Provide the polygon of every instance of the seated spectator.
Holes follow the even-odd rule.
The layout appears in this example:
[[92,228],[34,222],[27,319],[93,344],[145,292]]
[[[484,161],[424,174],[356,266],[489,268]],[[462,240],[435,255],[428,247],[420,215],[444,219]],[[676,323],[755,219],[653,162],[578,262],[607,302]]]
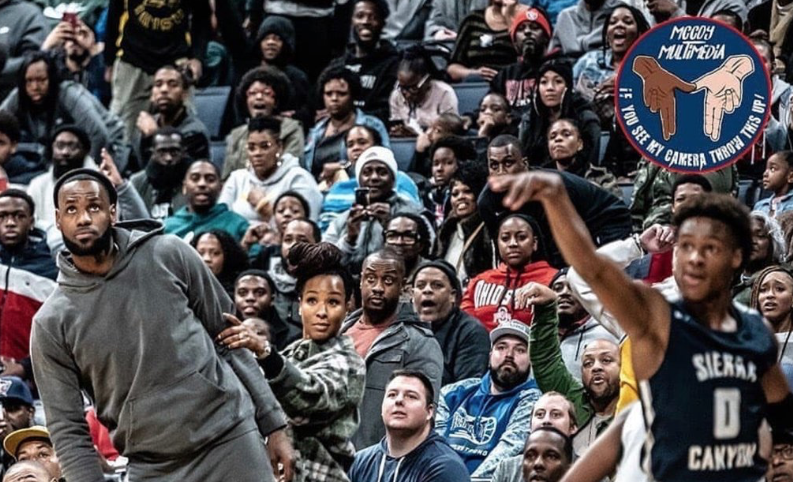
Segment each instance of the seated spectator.
[[46,241],[46,235],[41,229],[34,227],[35,203],[23,190],[9,189],[0,193],[0,274],[5,282],[0,292],[4,301],[0,309],[0,316],[4,322],[2,342],[0,346],[0,361],[4,367],[3,374],[7,376],[15,376],[29,381],[33,379],[30,361],[30,338],[33,316],[49,295],[54,291],[58,270]]
[[357,179],[361,188],[367,188],[367,205],[355,204],[350,209],[334,219],[323,236],[323,240],[339,246],[345,255],[345,262],[353,266],[360,266],[364,258],[381,248],[383,244],[383,228],[388,219],[398,212],[420,213],[423,209],[419,205],[396,194],[394,190],[397,173],[397,166],[392,151],[383,147],[371,147],[362,153],[355,166]]
[[555,303],[556,295],[549,287],[535,284],[526,290],[526,296],[531,297],[536,317],[531,329],[531,363],[537,384],[543,392],[559,392],[572,402],[576,409],[576,418],[579,427],[573,442],[577,454],[582,455],[612,420],[616,410],[620,389],[620,369],[621,363],[619,347],[612,337],[594,340],[585,346],[581,359],[580,380],[568,371],[559,342],[559,323]]
[[466,122],[463,118],[458,115],[448,113],[440,115],[425,132],[420,133],[416,139],[415,151],[408,172],[415,172],[425,177],[431,177],[431,159],[429,155],[429,150],[433,144],[444,137],[452,135],[465,136],[467,131]]
[[513,46],[519,57],[517,62],[503,68],[491,82],[490,86],[491,92],[499,93],[505,97],[509,106],[522,114],[531,107],[537,74],[540,67],[546,59],[546,54],[552,33],[552,23],[547,13],[543,9],[523,7],[519,9],[512,21],[510,28],[510,35]]
[[534,317],[533,310],[520,306],[516,299],[529,283],[533,282],[549,286],[557,271],[544,260],[542,233],[535,219],[524,214],[506,212],[500,219],[497,230],[491,233],[491,237],[495,238],[500,262],[496,268],[485,271],[471,280],[464,294],[461,309],[476,317],[489,332],[495,329],[498,325],[507,321],[514,321],[530,325]]
[[499,70],[516,61],[517,56],[511,42],[509,29],[510,25],[509,7],[501,2],[491,0],[485,9],[473,11],[460,23],[455,45],[446,71],[454,82],[458,82],[470,77],[478,77],[490,82],[498,74]]
[[771,455],[771,461],[765,482],[783,481],[787,478],[793,480],[793,432],[788,430],[782,430],[772,429],[773,445]]
[[239,274],[235,283],[234,297],[237,315],[245,325],[248,320],[260,320],[264,322],[267,329],[267,338],[278,351],[283,350],[286,346],[300,337],[302,333],[302,326],[287,325],[280,317],[274,306],[274,299],[276,295],[276,286],[269,274],[264,271],[255,269],[249,269]]
[[[444,437],[463,460],[472,477],[491,478],[496,468],[501,461],[518,454],[529,432],[532,408],[541,394],[531,373],[531,365],[529,359],[529,328],[522,323],[506,321],[491,332],[490,337],[492,345],[488,372],[481,377],[467,379],[444,387],[441,392],[435,427],[436,432]],[[481,420],[487,420],[487,430],[483,426]]]
[[441,76],[425,49],[420,45],[415,45],[404,51],[397,68],[397,81],[389,99],[390,112],[389,123],[390,127],[389,134],[393,137],[414,137],[428,129],[439,116],[447,113],[458,114],[458,100],[453,88],[441,80]]
[[[433,389],[430,394],[440,387],[443,368],[443,355],[428,326],[420,321],[411,309],[399,310],[405,269],[402,259],[395,253],[389,250],[374,252],[365,259],[361,273],[361,309],[350,314],[344,323],[341,332],[352,338],[356,352],[366,361],[366,382],[363,400],[359,408],[360,414],[376,414],[376,407],[383,405],[383,397],[392,373],[402,368],[420,371],[429,379]],[[376,417],[364,417],[352,441],[358,450],[379,442],[386,433],[384,421]]]
[[573,464],[574,452],[572,441],[570,437],[557,429],[552,427],[540,427],[529,435],[524,449],[523,462],[523,481],[543,480],[549,482],[559,482]]
[[[0,422],[0,440],[4,440],[13,432],[32,427],[35,412],[34,403],[30,389],[25,381],[15,376],[2,376],[0,380],[0,401],[3,418]],[[7,469],[14,461],[12,453],[4,452],[2,456],[2,466]]]
[[608,14],[602,28],[602,48],[588,51],[576,61],[573,70],[574,88],[583,98],[592,103],[600,119],[601,127],[605,129],[613,130],[614,120],[614,96],[617,72],[623,59],[634,42],[645,32],[649,29],[649,25],[643,14],[637,9],[625,3],[618,3]]
[[390,141],[384,124],[377,118],[364,113],[353,104],[361,96],[361,84],[358,76],[344,67],[330,67],[324,71],[317,82],[319,95],[322,97],[328,117],[318,122],[308,134],[303,165],[318,179],[326,163],[333,162],[344,163],[347,159],[345,140],[347,132],[355,125],[366,125],[379,133],[384,147],[390,147]]
[[776,219],[779,214],[789,210],[793,210],[793,194],[790,193],[793,182],[793,151],[780,151],[771,156],[768,160],[763,175],[763,189],[774,193],[770,197],[760,200],[754,205],[753,210],[762,212]]
[[425,207],[436,215],[434,221],[438,226],[442,223],[446,215],[446,208],[450,198],[451,183],[454,175],[457,171],[460,164],[464,162],[477,162],[477,153],[473,145],[466,139],[456,136],[448,136],[437,141],[431,148],[430,154],[432,161],[432,177],[431,181],[432,190],[428,192],[425,201]]
[[53,476],[41,462],[32,460],[22,462],[18,462],[8,469],[3,479],[3,482],[53,482]]
[[595,340],[610,340],[616,344],[618,340],[589,314],[574,294],[567,279],[568,268],[564,268],[557,273],[550,287],[557,296],[557,308],[559,340],[562,357],[568,372],[575,378],[580,379],[581,369],[581,359],[588,345]]
[[233,211],[242,216],[254,225],[272,222],[273,203],[280,194],[289,191],[297,192],[309,203],[310,211],[307,215],[313,219],[317,219],[322,203],[322,196],[313,177],[301,167],[297,158],[290,154],[284,152],[280,139],[281,122],[275,117],[256,117],[251,119],[248,125],[247,149],[249,161],[249,167],[233,171],[224,185],[218,202],[225,204]]
[[[576,58],[587,52],[600,48],[604,41],[602,37],[602,29],[611,10],[621,2],[620,0],[578,0],[577,4],[569,6],[560,12],[556,20],[554,34],[549,45],[551,50],[559,48],[565,56]],[[663,1],[674,2],[674,0],[661,0]]]
[[198,252],[204,262],[229,295],[234,294],[234,283],[238,275],[247,268],[247,256],[238,243],[228,232],[218,229],[211,229],[195,236],[190,242],[191,246]]
[[383,234],[384,247],[391,249],[404,259],[405,269],[402,302],[409,302],[412,297],[412,284],[416,269],[425,261],[428,256],[434,240],[434,233],[428,220],[421,215],[407,212],[398,212],[391,217],[385,226]]
[[353,4],[351,24],[353,42],[349,44],[343,56],[333,60],[330,65],[334,67],[342,65],[359,76],[361,87],[361,94],[354,104],[364,112],[385,122],[389,120],[389,97],[397,78],[397,65],[399,61],[399,53],[390,41],[382,38],[383,29],[390,12],[388,3],[384,0],[355,0]]
[[555,168],[560,171],[565,171],[583,178],[597,186],[613,194],[618,198],[622,198],[622,191],[615,177],[607,168],[593,165],[583,158],[581,154],[584,148],[584,143],[577,123],[571,119],[559,119],[552,123],[547,134],[547,138],[549,157],[555,164]]
[[[291,155],[298,159],[302,158],[305,145],[303,126],[295,119],[281,115],[290,97],[290,86],[289,79],[282,73],[272,67],[258,67],[248,72],[243,76],[237,89],[237,97],[238,107],[241,112],[246,112],[248,120],[258,117],[276,116],[281,122],[281,127],[279,139],[283,148],[283,152]],[[226,147],[223,166],[223,180],[227,179],[232,171],[245,168],[248,164],[247,142],[248,138],[248,121],[231,131],[226,138]]]
[[[530,438],[535,431],[552,428],[569,437],[573,436],[577,430],[577,425],[575,417],[575,408],[571,402],[561,394],[557,392],[546,392],[535,402],[532,412]],[[525,479],[523,475],[523,465],[524,453],[501,461],[495,471],[491,482],[531,482],[531,478]],[[533,480],[543,480],[537,477]]]
[[[342,168],[342,163],[329,163],[324,166],[322,177],[326,179],[333,175],[333,183],[324,200],[320,220],[320,225],[323,230],[338,216],[352,207],[355,201],[355,190],[359,187],[358,180],[355,176],[355,164],[363,152],[372,147],[381,145],[378,132],[368,127],[355,125],[347,134],[347,146],[348,164],[346,168]],[[418,188],[410,176],[400,170],[396,172],[396,192],[399,196],[416,203],[420,202]],[[320,189],[328,182],[324,180],[320,185]]]
[[488,5],[488,0],[441,0],[432,2],[432,8],[429,18],[426,23],[424,40],[427,42],[431,41],[446,42],[455,40],[458,34],[458,30],[462,22],[469,13],[476,10],[484,10]]
[[597,166],[601,132],[599,119],[592,109],[592,105],[573,90],[572,73],[568,65],[560,61],[551,61],[543,64],[538,74],[537,87],[538,93],[534,107],[522,117],[520,125],[520,136],[523,152],[530,153],[530,162],[532,166],[544,167],[553,166],[548,149],[548,130],[553,122],[562,118],[574,119],[578,124],[583,146],[579,156],[582,162]]
[[33,426],[31,427],[18,430],[13,432],[3,439],[3,447],[6,454],[11,454],[17,462],[36,461],[42,464],[46,469],[50,476],[55,480],[61,480],[61,467],[47,428],[42,426]]
[[451,180],[450,204],[451,210],[438,231],[436,257],[446,261],[455,268],[456,275],[463,288],[467,286],[470,279],[493,267],[494,252],[489,232],[485,227],[477,208],[476,202],[487,181],[488,170],[478,161],[461,163]]
[[[734,28],[740,32],[743,32],[744,20],[735,11],[728,9],[722,9],[710,15],[710,18],[720,21]],[[747,16],[743,17],[745,18],[749,15],[747,11]]]
[[478,320],[459,309],[462,294],[462,290],[453,267],[444,261],[426,261],[417,267],[412,288],[412,302],[414,310],[422,322],[429,323],[434,335],[440,346],[444,358],[442,386],[482,375],[486,371],[489,357],[489,340],[486,331]]
[[182,132],[171,126],[158,129],[153,136],[151,156],[144,170],[137,172],[130,177],[130,181],[141,197],[152,218],[160,221],[170,216],[186,205],[186,199],[182,189],[183,181],[187,170],[191,162],[184,149]]
[[737,15],[742,21],[746,20],[748,12],[747,3],[743,1],[733,0],[719,1],[721,0],[704,0],[700,2],[695,2],[679,3],[674,0],[654,0],[647,3],[647,9],[657,24],[672,18],[687,16],[711,17],[718,12],[731,12]]
[[333,480],[345,480],[348,466],[355,454],[355,449],[350,440],[358,425],[358,410],[364,391],[365,367],[350,338],[339,334],[354,288],[352,278],[343,265],[341,253],[336,247],[326,243],[314,244],[301,243],[294,246],[289,253],[289,262],[296,267],[297,285],[304,330],[302,339],[291,343],[281,354],[271,350],[269,344],[257,345],[248,328],[241,325],[240,321],[229,315],[235,326],[224,331],[218,336],[222,343],[234,348],[243,346],[253,351],[277,399],[289,419],[289,429],[297,451],[296,470],[298,480],[313,481],[329,478]]
[[766,268],[757,274],[753,283],[749,307],[758,310],[770,323],[779,344],[780,361],[784,364],[793,364],[793,345],[789,345],[791,333],[793,333],[793,273],[786,267],[777,265]]
[[134,132],[131,142],[138,160],[141,164],[138,168],[145,168],[145,163],[151,156],[153,136],[159,128],[169,126],[178,129],[182,135],[182,144],[188,156],[194,159],[206,159],[210,157],[209,146],[209,133],[206,127],[186,104],[189,93],[190,82],[183,72],[174,66],[165,66],[158,69],[154,75],[150,99],[154,111],[153,115],[147,111],[141,111],[136,122],[137,128]]
[[[599,246],[615,240],[625,239],[631,233],[630,214],[623,201],[585,180],[571,174],[561,172],[561,177],[576,209],[581,214],[593,240]],[[519,141],[511,136],[498,136],[488,147],[488,163],[491,177],[506,174],[524,172],[528,169],[527,162],[521,151]],[[496,193],[487,186],[478,199],[479,212],[487,228],[493,233],[498,227],[499,213],[503,212],[503,193]],[[541,205],[536,202],[527,202],[515,211],[531,216],[540,221],[540,228],[544,233],[549,228]],[[549,262],[555,266],[564,266],[564,262],[553,239],[549,236],[544,242]]]
[[488,93],[482,100],[479,105],[477,121],[477,136],[484,139],[487,144],[498,136],[504,134],[517,135],[518,131],[513,121],[512,110],[506,98],[502,95],[498,93]]
[[435,391],[432,381],[419,369],[405,369],[392,372],[389,376],[381,406],[381,422],[385,427],[385,437],[378,443],[358,452],[349,473],[351,482],[368,482],[378,480],[396,480],[399,474],[406,481],[431,481],[455,482],[469,480],[468,472],[459,457],[444,439],[433,430],[433,420],[436,415]]
[[750,303],[751,289],[756,275],[769,266],[781,264],[787,254],[785,248],[784,239],[780,225],[776,220],[761,212],[753,211],[750,216],[752,235],[752,250],[749,256],[749,260],[745,263],[739,278],[732,288],[734,301],[746,305]]
[[265,248],[271,246],[280,244],[281,240],[281,236],[284,231],[287,224],[294,219],[308,219],[311,211],[307,201],[299,193],[292,191],[286,191],[276,198],[273,208],[273,217],[272,222],[273,226],[264,223],[250,227],[243,238],[241,244],[244,250],[249,252],[254,257],[257,253],[253,247],[257,244]]
[[216,166],[209,161],[199,160],[191,163],[186,172],[183,183],[183,192],[186,198],[186,205],[164,220],[164,229],[166,234],[173,234],[189,241],[198,233],[213,229],[218,229],[226,231],[238,242],[242,239],[249,226],[248,221],[237,213],[230,211],[227,205],[217,201],[221,190],[220,173]]
[[8,111],[15,115],[19,123],[22,142],[36,142],[44,146],[48,145],[54,130],[59,126],[65,124],[74,124],[86,132],[90,142],[92,156],[97,160],[102,148],[110,145],[112,140],[106,126],[105,119],[107,112],[85,88],[71,81],[61,81],[54,58],[48,52],[36,52],[26,58],[21,68],[17,88],[8,95],[0,106],[0,110]]
[[39,6],[21,1],[14,1],[0,3],[0,29],[4,31],[2,43],[6,51],[0,64],[0,99],[5,98],[14,86],[19,71],[25,60],[26,55],[37,51],[45,39],[49,28]]
[[15,116],[6,111],[0,110],[0,166],[5,172],[8,177],[8,184],[28,185],[31,179],[46,171],[46,165],[43,158],[35,153],[23,153],[16,151],[21,138],[18,120]]

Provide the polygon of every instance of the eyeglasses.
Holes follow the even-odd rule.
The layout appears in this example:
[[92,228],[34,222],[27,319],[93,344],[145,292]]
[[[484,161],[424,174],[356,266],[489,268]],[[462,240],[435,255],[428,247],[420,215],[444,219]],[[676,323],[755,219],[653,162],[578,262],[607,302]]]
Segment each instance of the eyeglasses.
[[779,456],[781,459],[791,461],[789,460],[793,460],[793,446],[785,444],[780,446],[775,446],[773,450],[773,457]]
[[387,243],[395,243],[398,241],[405,245],[413,245],[418,241],[419,237],[418,233],[408,232],[401,232],[389,230],[384,232],[384,238]]
[[411,86],[403,86],[397,82],[397,87],[403,94],[405,93],[416,94],[430,78],[429,74],[426,74],[418,83]]

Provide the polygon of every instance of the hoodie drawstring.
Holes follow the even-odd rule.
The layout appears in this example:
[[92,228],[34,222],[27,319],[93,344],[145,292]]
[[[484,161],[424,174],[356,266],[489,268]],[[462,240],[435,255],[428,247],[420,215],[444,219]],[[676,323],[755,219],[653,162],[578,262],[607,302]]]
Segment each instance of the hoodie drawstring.
[[[384,473],[385,467],[385,463],[388,455],[384,452],[380,464],[378,474],[377,482],[382,482],[382,478]],[[391,482],[398,482],[398,476],[401,465],[405,458],[401,457],[398,462],[394,475]]]

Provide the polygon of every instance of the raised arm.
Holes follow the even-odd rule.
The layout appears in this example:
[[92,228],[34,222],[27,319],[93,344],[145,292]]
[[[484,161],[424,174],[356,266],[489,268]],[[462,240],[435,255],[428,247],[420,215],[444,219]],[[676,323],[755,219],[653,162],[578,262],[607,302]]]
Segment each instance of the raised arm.
[[567,194],[560,176],[554,173],[537,171],[490,178],[490,187],[497,192],[506,192],[503,203],[508,209],[517,210],[527,201],[539,201],[543,205],[551,231],[563,257],[581,276],[633,341],[634,352],[643,353],[641,357],[634,360],[637,377],[644,380],[653,374],[662,360],[669,337],[670,309],[663,296],[651,288],[630,280],[620,267],[597,252],[586,227]]

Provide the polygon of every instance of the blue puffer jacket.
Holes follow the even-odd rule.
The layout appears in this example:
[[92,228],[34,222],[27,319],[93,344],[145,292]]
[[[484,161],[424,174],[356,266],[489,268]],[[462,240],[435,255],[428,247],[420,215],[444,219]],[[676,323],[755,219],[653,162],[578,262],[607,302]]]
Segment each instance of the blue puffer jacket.
[[491,377],[489,371],[484,377],[468,379],[443,387],[436,416],[436,431],[445,438],[463,460],[472,477],[490,478],[500,461],[521,453],[529,432],[531,413],[535,402],[542,395],[533,377],[511,390],[495,395],[491,393]]

